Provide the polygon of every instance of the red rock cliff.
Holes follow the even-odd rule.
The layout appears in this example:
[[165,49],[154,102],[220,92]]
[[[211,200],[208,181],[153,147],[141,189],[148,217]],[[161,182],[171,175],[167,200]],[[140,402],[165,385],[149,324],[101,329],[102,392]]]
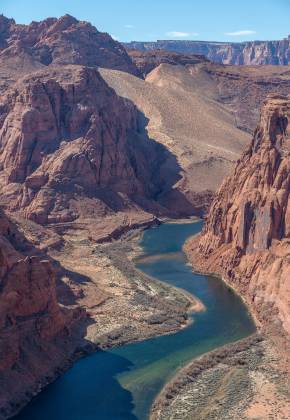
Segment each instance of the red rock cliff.
[[13,19],[8,19],[1,15],[0,18],[0,62],[8,60],[17,53],[17,55],[26,55],[26,60],[34,61],[34,65],[41,64],[46,66],[52,64],[76,64],[97,67],[113,68],[134,74],[139,75],[138,70],[131,60],[123,46],[112,38],[109,34],[100,32],[88,22],[79,21],[71,16],[66,15],[58,19],[54,18],[49,18],[39,22],[33,22],[29,25],[16,24]]
[[27,401],[43,381],[54,376],[56,369],[62,366],[74,349],[69,336],[74,323],[82,316],[82,311],[74,311],[62,310],[57,302],[55,283],[55,270],[49,260],[37,255],[38,254],[0,209],[0,418],[5,418],[10,414],[15,412],[22,403]]
[[191,240],[186,246],[189,256],[195,265],[207,271],[217,271],[230,281],[242,294],[255,311],[262,323],[283,327],[284,331],[290,332],[290,214],[290,135],[287,129],[290,116],[290,97],[286,97],[271,95],[263,106],[259,125],[256,131],[250,148],[246,151],[237,165],[234,174],[224,181],[213,202],[200,238]]
[[152,183],[152,172],[157,162],[154,144],[140,134],[138,111],[132,103],[117,96],[113,90],[108,87],[96,69],[78,66],[49,67],[22,79],[1,97],[0,114],[0,172],[1,204],[11,211],[20,211],[25,217],[42,224],[60,222],[70,222],[80,218],[96,217],[128,207],[132,201],[147,200],[154,194],[155,188]]

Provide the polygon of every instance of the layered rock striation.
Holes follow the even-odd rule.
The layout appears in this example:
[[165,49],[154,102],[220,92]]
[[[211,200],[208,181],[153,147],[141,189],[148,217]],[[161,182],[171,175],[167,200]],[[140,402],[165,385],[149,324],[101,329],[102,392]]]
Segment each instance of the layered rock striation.
[[290,75],[288,66],[228,66],[211,63],[207,63],[205,67],[206,72],[216,81],[219,93],[220,101],[230,108],[235,115],[236,125],[240,128],[253,134],[259,120],[261,107],[267,96],[272,93],[285,95],[290,94]]
[[159,49],[178,52],[184,54],[197,54],[205,56],[210,60],[217,63],[236,65],[288,65],[290,62],[290,37],[281,40],[273,41],[253,41],[237,43],[225,42],[192,41],[180,40],[159,40],[155,42],[141,42],[133,41],[129,43],[123,43],[127,49],[135,49],[143,51],[149,51]]
[[289,282],[290,268],[290,140],[288,124],[290,116],[290,97],[271,95],[263,106],[259,125],[255,132],[251,145],[238,162],[233,175],[224,181],[212,204],[201,236],[188,242],[186,248],[191,260],[195,266],[203,270],[219,273],[241,292],[263,325],[269,325],[274,330],[281,330],[290,334],[290,286]]

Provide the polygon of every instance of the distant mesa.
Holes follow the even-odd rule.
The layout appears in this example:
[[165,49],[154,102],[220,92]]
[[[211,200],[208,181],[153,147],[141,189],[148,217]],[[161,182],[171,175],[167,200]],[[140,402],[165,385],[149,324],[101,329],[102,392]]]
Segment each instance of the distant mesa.
[[282,40],[272,41],[250,41],[238,43],[236,42],[216,42],[200,41],[178,40],[159,40],[155,42],[143,42],[133,41],[129,43],[122,43],[127,50],[136,49],[142,51],[147,51],[163,49],[164,50],[178,52],[184,54],[198,54],[206,57],[213,62],[230,65],[290,65],[290,36]]

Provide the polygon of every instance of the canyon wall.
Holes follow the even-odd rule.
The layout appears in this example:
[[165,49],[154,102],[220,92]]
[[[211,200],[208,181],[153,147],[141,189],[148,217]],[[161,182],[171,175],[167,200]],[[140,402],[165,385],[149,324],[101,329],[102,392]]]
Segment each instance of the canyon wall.
[[221,102],[231,109],[235,117],[237,127],[238,127],[253,134],[256,127],[259,121],[260,111],[264,101],[270,93],[286,95],[290,94],[290,89],[289,66],[233,66],[216,64],[208,62],[204,65],[205,69],[209,76],[216,81],[219,93],[219,98]]
[[[132,102],[119,97],[109,88],[95,67],[99,66],[116,68],[139,75],[139,72],[122,46],[111,39],[109,35],[100,33],[90,25],[67,16],[29,25],[16,25],[14,21],[0,16],[0,301],[0,419],[15,413],[45,385],[57,377],[72,361],[78,348],[84,348],[88,344],[85,339],[88,320],[82,304],[74,298],[73,287],[77,287],[69,277],[69,285],[62,282],[65,270],[46,253],[46,238],[52,247],[62,244],[66,241],[46,226],[57,226],[61,229],[78,220],[77,240],[90,244],[100,239],[105,240],[112,231],[115,237],[134,226],[145,225],[148,220],[152,223],[153,217],[147,210],[159,212],[161,206],[155,203],[155,196],[161,187],[158,178],[158,165],[165,151],[146,136],[142,116]],[[96,302],[104,294],[93,282],[88,281]],[[2,209],[19,223],[20,229],[5,215]],[[69,301],[69,305],[59,304],[63,301]]]
[[[173,216],[202,214],[223,175],[228,173],[249,137],[237,125],[250,131],[255,121],[245,109],[256,109],[269,89],[288,89],[287,71],[274,75],[237,74],[232,68],[216,67],[202,57],[167,53],[127,54],[123,46],[106,34],[100,33],[91,25],[67,15],[59,19],[51,18],[28,25],[17,25],[14,20],[0,16],[0,204],[7,214],[13,214],[26,235],[25,228],[37,240],[38,250],[1,210],[0,219],[0,418],[16,412],[20,404],[28,400],[43,385],[58,375],[82,340],[84,330],[73,332],[81,326],[85,314],[70,287],[82,293],[81,287],[73,282],[74,273],[63,284],[56,270],[59,265],[45,254],[44,237],[55,236],[57,242],[68,245],[69,251],[59,250],[59,261],[66,260],[62,252],[72,254],[72,242],[77,250],[87,246],[87,253],[73,254],[72,259],[92,260],[92,243],[118,237],[124,230],[155,222],[152,214]],[[227,181],[218,196],[225,202],[233,198],[238,202],[229,217],[226,209],[220,216],[216,198],[211,212],[213,222],[208,221],[199,248],[203,260],[212,263],[212,255],[219,255],[219,267],[232,270],[227,274],[256,305],[261,319],[277,313],[277,320],[287,329],[286,285],[289,217],[287,210],[288,190],[287,131],[288,99],[273,98],[266,106],[250,152],[244,155],[233,181]],[[245,206],[237,200],[248,196],[238,179],[242,168],[247,177],[255,155],[257,162],[253,183],[258,183],[255,198],[250,195]],[[91,306],[107,294],[98,289],[101,280],[97,277],[94,283],[87,280]],[[56,294],[56,280],[65,300],[73,299],[70,309],[59,303]],[[110,290],[109,294],[113,312],[121,297]],[[279,284],[270,281],[268,287],[263,278],[271,278],[271,269],[278,273]],[[216,231],[220,218],[226,221],[226,227]],[[111,284],[111,273],[101,277]],[[140,77],[153,70],[145,82]],[[243,283],[237,273],[238,268],[243,274]],[[76,270],[75,260],[68,268]],[[107,67],[100,74],[96,67]],[[102,319],[96,328],[103,329]]]
[[226,179],[216,195],[209,212],[201,237],[194,238],[187,243],[186,250],[195,267],[207,271],[220,273],[239,291],[253,309],[261,323],[268,326],[277,333],[279,331],[290,333],[290,286],[289,282],[290,266],[290,139],[288,124],[290,116],[290,97],[271,95],[263,106],[259,125],[255,132],[251,145],[238,162],[233,175]]
[[225,64],[240,65],[288,65],[290,62],[290,37],[285,39],[276,41],[253,41],[237,43],[225,42],[192,41],[180,40],[159,40],[155,42],[142,42],[134,41],[122,44],[129,50],[134,49],[145,51],[159,49],[178,52],[184,54],[196,54],[203,55],[213,62]]
[[59,306],[56,295],[56,271],[49,259],[42,256],[0,209],[0,390],[0,418],[6,418],[9,414],[14,413],[23,402],[28,401],[41,384],[53,379],[59,367],[67,361],[69,355],[73,353],[75,347],[72,343],[74,331],[77,324],[84,316],[84,311],[80,309],[68,310]]
[[19,212],[27,218],[41,224],[71,222],[77,219],[92,219],[126,209],[152,206],[154,195],[158,190],[158,177],[154,178],[162,152],[161,148],[144,135],[142,125],[139,120],[139,112],[131,102],[117,96],[113,90],[108,87],[96,69],[78,66],[51,66],[20,80],[1,97],[0,130],[0,176],[1,204],[6,210]]

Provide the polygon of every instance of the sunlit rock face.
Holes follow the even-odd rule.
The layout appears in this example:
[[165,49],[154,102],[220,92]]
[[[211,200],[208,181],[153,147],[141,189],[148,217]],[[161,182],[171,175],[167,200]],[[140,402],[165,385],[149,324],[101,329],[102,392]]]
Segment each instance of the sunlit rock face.
[[10,211],[18,211],[27,218],[41,224],[61,222],[70,222],[80,218],[93,217],[132,207],[130,203],[142,199],[150,201],[156,189],[152,175],[158,162],[158,149],[153,142],[144,137],[139,126],[139,114],[137,108],[129,101],[118,97],[103,80],[96,69],[79,66],[52,66],[22,79],[1,97],[0,132],[1,204]]
[[263,106],[259,125],[255,132],[250,148],[246,151],[237,165],[233,175],[224,181],[213,202],[200,238],[189,243],[187,247],[189,252],[204,268],[220,272],[236,286],[256,310],[258,316],[263,323],[282,326],[284,331],[290,332],[290,314],[289,310],[290,292],[289,278],[290,272],[290,141],[288,125],[290,114],[290,98],[272,95],[267,100]]
[[54,18],[49,18],[39,22],[33,22],[29,25],[16,24],[13,19],[8,19],[2,15],[0,17],[0,57],[5,56],[7,60],[16,53],[26,57],[26,61],[30,60],[45,66],[52,64],[75,64],[96,67],[103,67],[116,69],[139,75],[137,68],[132,62],[122,45],[113,39],[109,34],[100,32],[88,22],[79,21],[70,15],[66,15],[58,19]]

